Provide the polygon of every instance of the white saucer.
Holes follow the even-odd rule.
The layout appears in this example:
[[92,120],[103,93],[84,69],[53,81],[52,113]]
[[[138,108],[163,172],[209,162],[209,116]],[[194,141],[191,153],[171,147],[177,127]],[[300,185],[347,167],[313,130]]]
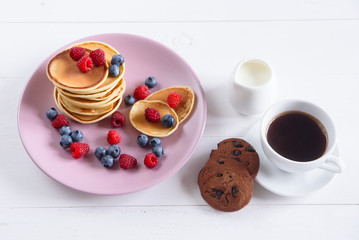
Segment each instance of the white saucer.
[[[319,168],[305,173],[288,173],[278,168],[269,161],[262,149],[260,139],[260,120],[249,131],[245,139],[254,147],[259,155],[260,161],[260,168],[256,180],[261,186],[274,193],[283,196],[292,197],[308,195],[324,187],[333,179],[336,174]],[[341,155],[339,147],[337,146],[333,154],[339,158]]]

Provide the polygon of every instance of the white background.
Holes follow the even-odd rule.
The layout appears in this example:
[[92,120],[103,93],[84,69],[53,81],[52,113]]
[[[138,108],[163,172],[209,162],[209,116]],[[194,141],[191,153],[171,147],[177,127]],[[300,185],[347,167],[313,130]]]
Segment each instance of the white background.
[[[357,155],[359,126],[358,110],[359,96],[359,0],[305,0],[203,1],[128,0],[50,1],[9,1],[1,0],[0,5],[0,149],[1,156],[0,177],[0,239],[214,239],[359,239],[359,160]],[[131,33],[148,37],[167,46],[179,54],[191,65],[198,76],[204,89],[208,106],[207,122],[204,134],[198,148],[184,167],[165,181],[151,188],[132,194],[117,196],[100,196],[85,194],[65,187],[49,178],[33,164],[21,143],[17,128],[17,109],[22,91],[31,75],[42,61],[57,49],[77,39],[91,35],[110,32]],[[261,116],[245,117],[235,112],[228,104],[225,87],[232,70],[240,60],[247,57],[261,57],[271,63],[277,74],[280,85],[279,99],[294,98],[308,100],[324,108],[333,118],[337,127],[342,154],[346,169],[324,188],[309,196],[292,198],[280,197],[255,184],[253,197],[249,205],[236,213],[225,213],[217,211],[208,206],[201,197],[196,183],[198,172],[208,158],[210,150],[216,147],[217,142],[227,137],[242,137]]]

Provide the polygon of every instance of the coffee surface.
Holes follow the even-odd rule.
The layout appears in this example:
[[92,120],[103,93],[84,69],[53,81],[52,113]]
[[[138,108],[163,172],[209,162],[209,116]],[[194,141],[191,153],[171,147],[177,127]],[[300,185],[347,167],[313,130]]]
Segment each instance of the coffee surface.
[[290,111],[279,115],[272,121],[268,128],[267,135],[267,139],[269,144],[276,152],[284,157],[295,161],[304,162],[316,159],[322,156],[326,150],[327,142],[327,135],[324,127],[319,120],[308,114],[297,111]]

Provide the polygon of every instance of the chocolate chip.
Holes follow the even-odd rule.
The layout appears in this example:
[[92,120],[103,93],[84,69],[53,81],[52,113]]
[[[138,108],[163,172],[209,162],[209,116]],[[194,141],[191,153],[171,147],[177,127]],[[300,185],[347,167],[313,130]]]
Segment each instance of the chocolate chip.
[[224,164],[224,162],[225,161],[221,160],[217,162],[220,164]]
[[218,177],[222,177],[224,175],[222,173],[218,173],[217,176]]
[[224,192],[220,190],[216,189],[212,189],[212,193],[213,191],[215,193],[215,197],[218,199],[220,199]]
[[234,156],[238,156],[242,154],[243,153],[239,150],[234,150],[233,153]]
[[239,141],[233,141],[233,143],[234,147],[238,147],[239,148],[243,147],[242,143]]
[[239,192],[237,188],[236,187],[232,187],[231,192],[234,197],[235,197],[235,193],[236,194]]
[[255,150],[251,145],[249,146],[245,149],[245,150],[249,152],[255,152]]
[[229,204],[229,201],[226,195],[225,197],[225,201],[226,199],[227,204]]
[[241,161],[239,157],[232,157],[232,159],[238,162],[242,162]]

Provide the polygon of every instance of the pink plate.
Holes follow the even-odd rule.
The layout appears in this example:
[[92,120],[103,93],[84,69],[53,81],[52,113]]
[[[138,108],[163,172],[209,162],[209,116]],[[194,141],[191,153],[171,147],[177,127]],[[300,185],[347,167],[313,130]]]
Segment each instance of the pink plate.
[[[123,153],[127,153],[138,159],[138,165],[136,169],[125,170],[115,167],[107,170],[94,155],[94,150],[99,146],[109,147],[106,138],[107,132],[112,128],[109,118],[93,124],[81,124],[70,120],[71,129],[80,129],[84,134],[83,142],[90,144],[90,153],[85,157],[77,160],[72,158],[69,150],[63,150],[59,144],[60,133],[52,127],[51,123],[46,117],[46,110],[56,106],[53,97],[53,85],[47,78],[45,68],[52,55],[41,64],[30,79],[24,90],[19,106],[18,115],[18,127],[24,147],[35,164],[46,174],[57,181],[71,188],[88,193],[108,195],[123,194],[138,191],[152,186],[166,179],[182,167],[191,156],[198,144],[205,127],[207,107],[203,90],[197,77],[189,65],[178,55],[168,48],[152,40],[138,36],[126,34],[102,34],[81,39],[75,42],[93,40],[108,43],[118,50],[125,57],[126,67],[125,79],[127,84],[124,96],[132,94],[135,87],[141,85],[148,76],[153,76],[157,78],[159,84],[149,92],[172,86],[188,86],[193,89],[196,98],[194,108],[191,114],[179,127],[174,134],[161,140],[164,151],[164,155],[160,157],[158,166],[152,169],[148,169],[143,162],[145,155],[151,151],[150,147],[142,148],[135,143],[139,132],[127,121],[125,127],[117,129],[121,135],[122,139],[119,145]],[[122,103],[119,109],[128,118],[129,107]],[[66,46],[55,53],[67,47]]]

